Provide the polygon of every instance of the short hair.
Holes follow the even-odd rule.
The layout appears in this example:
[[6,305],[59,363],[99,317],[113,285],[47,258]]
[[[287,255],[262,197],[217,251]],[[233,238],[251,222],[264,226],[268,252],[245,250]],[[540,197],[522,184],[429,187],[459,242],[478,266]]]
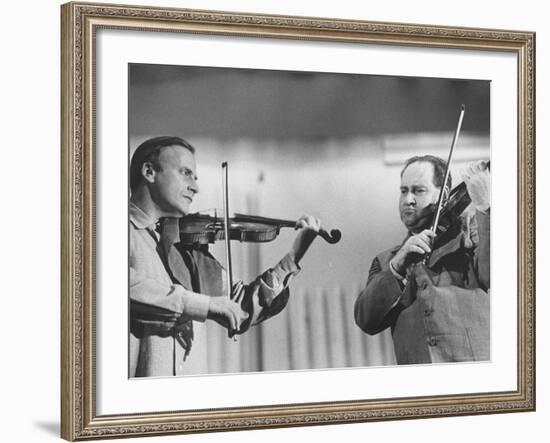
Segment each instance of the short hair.
[[[441,158],[436,156],[430,155],[425,155],[421,156],[414,156],[406,160],[406,161],[401,171],[401,178],[407,167],[414,163],[419,162],[424,162],[432,164],[433,168],[433,182],[434,186],[438,188],[442,187],[444,179],[447,162]],[[447,186],[450,191],[452,184],[452,178],[449,170],[449,174],[447,182]]]
[[174,136],[161,136],[148,139],[139,145],[132,157],[130,165],[130,189],[132,192],[136,190],[140,183],[142,178],[141,172],[143,164],[147,162],[151,162],[155,170],[159,171],[160,169],[159,157],[163,148],[170,146],[180,146],[188,150],[194,154],[196,149],[188,142],[182,138]]

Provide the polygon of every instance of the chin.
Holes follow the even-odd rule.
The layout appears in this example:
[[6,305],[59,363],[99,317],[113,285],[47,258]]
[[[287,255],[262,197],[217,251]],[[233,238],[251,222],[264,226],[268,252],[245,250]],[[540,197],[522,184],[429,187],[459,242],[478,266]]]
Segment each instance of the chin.
[[412,219],[406,219],[402,221],[404,222],[403,223],[406,228],[410,230],[416,226],[418,222],[418,220]]
[[173,209],[170,213],[166,215],[167,217],[180,218],[184,216],[189,212],[187,211],[185,211],[180,208],[176,208],[178,209]]

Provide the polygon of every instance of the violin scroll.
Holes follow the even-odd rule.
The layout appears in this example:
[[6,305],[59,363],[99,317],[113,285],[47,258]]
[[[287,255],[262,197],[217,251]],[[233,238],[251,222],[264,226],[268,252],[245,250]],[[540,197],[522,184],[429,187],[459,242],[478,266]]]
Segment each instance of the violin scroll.
[[321,228],[318,233],[319,237],[320,236],[326,241],[330,244],[335,244],[339,242],[341,240],[342,236],[341,231],[338,229],[333,229],[328,232],[325,230]]

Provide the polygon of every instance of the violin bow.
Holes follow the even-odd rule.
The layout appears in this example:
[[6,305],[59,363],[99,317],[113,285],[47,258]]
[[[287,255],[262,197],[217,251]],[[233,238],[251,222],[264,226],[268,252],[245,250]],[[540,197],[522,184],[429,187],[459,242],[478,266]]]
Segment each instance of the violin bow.
[[223,161],[222,166],[223,198],[223,212],[224,224],[225,244],[225,248],[228,284],[227,291],[227,296],[231,299],[233,284],[232,268],[230,239],[229,216],[228,179],[228,163]]
[[[439,194],[437,206],[436,210],[430,230],[435,234],[437,232],[437,228],[439,221],[440,215],[442,210],[447,187],[447,183],[450,172],[450,168],[455,146],[460,132],[465,111],[465,106],[463,103],[461,106],[458,122],[452,141],[451,146],[448,157],[444,178]],[[423,259],[421,263],[426,264],[430,255],[431,254],[426,254]]]
[[431,228],[432,232],[436,233],[437,228],[439,221],[440,216],[444,201],[445,192],[447,188],[447,183],[450,172],[450,168],[453,154],[456,143],[460,132],[465,111],[465,105],[462,103],[458,123],[453,138],[448,158],[443,183],[439,195],[436,212],[433,221]]
[[[227,278],[227,297],[232,301],[233,279],[232,266],[231,251],[230,236],[229,213],[229,197],[228,174],[228,164],[226,160],[225,162],[222,162],[223,202],[224,233],[225,237],[226,270]],[[237,336],[233,334],[233,341],[237,342]],[[240,302],[237,296],[236,302]]]

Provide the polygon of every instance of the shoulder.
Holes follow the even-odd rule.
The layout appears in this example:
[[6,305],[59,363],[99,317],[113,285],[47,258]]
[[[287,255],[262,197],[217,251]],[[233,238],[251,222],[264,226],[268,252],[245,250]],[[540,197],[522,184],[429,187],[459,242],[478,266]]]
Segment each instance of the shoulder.
[[381,252],[375,256],[371,263],[369,270],[369,279],[376,274],[384,270],[389,270],[389,263],[392,258],[395,254],[399,248],[399,246],[396,246]]
[[377,260],[382,266],[387,264],[393,257],[397,252],[399,249],[401,245],[397,245],[393,247],[383,251],[378,254],[373,261],[373,263]]

